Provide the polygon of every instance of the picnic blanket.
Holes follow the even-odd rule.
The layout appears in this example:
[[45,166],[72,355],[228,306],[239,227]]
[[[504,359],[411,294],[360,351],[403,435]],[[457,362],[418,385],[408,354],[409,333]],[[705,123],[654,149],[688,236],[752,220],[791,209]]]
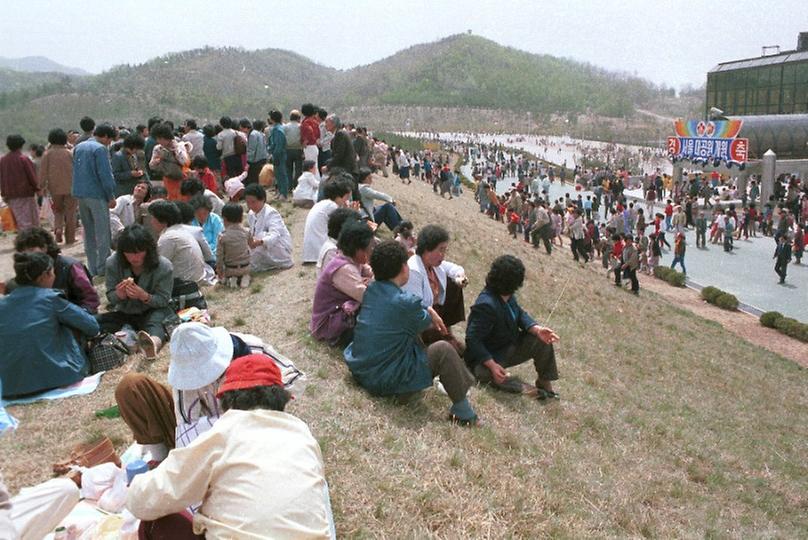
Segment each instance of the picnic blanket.
[[54,389],[35,395],[5,401],[5,406],[30,404],[38,401],[53,400],[89,394],[95,391],[98,387],[102,376],[104,372],[99,372],[73,384],[67,386]]
[[6,431],[10,430],[14,430],[18,425],[18,421],[5,410],[4,404],[0,401],[0,434]]
[[2,399],[2,381],[0,381],[0,434],[1,436],[4,432],[14,430],[18,425],[18,421],[5,410],[5,403]]
[[[66,518],[61,522],[60,526],[71,530],[76,537],[82,540],[89,539],[106,539],[137,538],[137,528],[139,521],[126,511],[120,514],[111,514],[98,508],[94,501],[81,500]],[[52,533],[44,537],[44,540],[53,540],[54,534]]]

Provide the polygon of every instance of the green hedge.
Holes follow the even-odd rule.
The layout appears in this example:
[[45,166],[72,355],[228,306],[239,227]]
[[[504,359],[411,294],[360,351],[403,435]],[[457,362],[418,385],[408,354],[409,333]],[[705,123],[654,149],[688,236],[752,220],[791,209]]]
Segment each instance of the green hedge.
[[716,298],[714,303],[719,307],[726,310],[732,311],[736,311],[738,307],[739,303],[738,299],[734,295],[727,293],[723,293]]
[[804,342],[808,342],[808,325],[789,317],[781,317],[775,321],[775,328],[782,333],[789,336]]
[[773,311],[762,313],[759,319],[762,325],[769,328],[776,328],[777,321],[783,318],[783,316],[780,312]]
[[720,289],[710,286],[706,286],[701,291],[701,297],[706,301],[714,304],[717,297],[724,293]]
[[684,287],[685,285],[686,278],[685,274],[664,266],[658,266],[654,268],[654,276],[659,279],[663,280],[672,285],[678,287]]
[[737,298],[733,295],[725,292],[715,287],[707,286],[702,289],[701,296],[705,301],[723,309],[731,311],[736,311],[739,303]]

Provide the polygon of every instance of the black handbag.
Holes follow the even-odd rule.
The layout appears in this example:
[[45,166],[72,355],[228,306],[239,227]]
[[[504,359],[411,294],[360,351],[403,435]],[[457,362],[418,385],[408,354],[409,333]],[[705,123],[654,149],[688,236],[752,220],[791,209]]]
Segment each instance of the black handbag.
[[175,278],[173,284],[172,297],[170,302],[170,306],[175,312],[180,311],[186,308],[195,307],[199,309],[207,309],[207,305],[197,283],[190,281],[186,281]]
[[126,344],[113,334],[107,333],[103,333],[88,340],[88,356],[90,372],[92,374],[110,370],[118,367],[124,364],[129,351]]

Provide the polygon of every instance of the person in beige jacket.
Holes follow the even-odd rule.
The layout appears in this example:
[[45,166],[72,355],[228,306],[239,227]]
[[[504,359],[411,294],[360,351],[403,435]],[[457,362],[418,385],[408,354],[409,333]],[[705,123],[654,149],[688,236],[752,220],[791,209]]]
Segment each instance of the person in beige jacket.
[[67,135],[62,129],[55,129],[50,131],[48,139],[50,145],[44,154],[39,169],[39,184],[50,196],[53,204],[54,220],[54,234],[58,244],[64,239],[68,245],[74,243],[77,224],[77,218],[78,200],[71,195],[72,185],[73,163],[72,153],[67,147]]

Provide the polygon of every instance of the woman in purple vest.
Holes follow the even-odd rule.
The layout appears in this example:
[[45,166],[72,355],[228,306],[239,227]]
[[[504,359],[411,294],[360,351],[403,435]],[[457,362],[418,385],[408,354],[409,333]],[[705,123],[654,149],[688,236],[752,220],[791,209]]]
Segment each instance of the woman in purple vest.
[[372,251],[373,233],[365,222],[347,222],[339,236],[337,245],[339,252],[324,268],[318,279],[314,296],[310,329],[313,336],[332,345],[345,346],[352,340],[353,329],[359,308],[369,281],[374,277],[368,262]]

